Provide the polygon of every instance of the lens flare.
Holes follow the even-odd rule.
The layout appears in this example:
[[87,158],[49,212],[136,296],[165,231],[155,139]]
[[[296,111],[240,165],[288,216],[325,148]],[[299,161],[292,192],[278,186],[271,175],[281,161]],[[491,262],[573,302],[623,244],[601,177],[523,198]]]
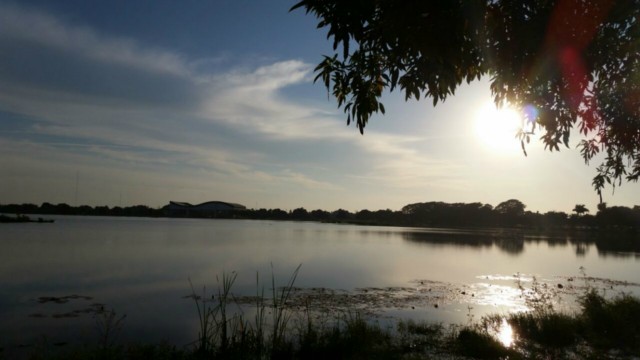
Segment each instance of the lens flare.
[[524,118],[529,122],[534,122],[537,118],[539,113],[537,108],[534,105],[528,104],[524,106],[523,111]]
[[526,131],[531,132],[534,130],[534,126],[539,114],[539,111],[534,105],[528,104],[523,107],[522,114],[523,112],[523,118],[525,122],[523,125],[523,127]]

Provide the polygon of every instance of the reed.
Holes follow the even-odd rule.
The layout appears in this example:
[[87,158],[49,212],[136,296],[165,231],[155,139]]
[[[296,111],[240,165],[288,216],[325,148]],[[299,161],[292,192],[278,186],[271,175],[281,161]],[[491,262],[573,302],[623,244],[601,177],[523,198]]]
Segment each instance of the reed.
[[[292,342],[287,338],[292,329],[288,326],[293,313],[288,305],[301,264],[294,271],[285,285],[278,289],[273,269],[271,277],[271,295],[267,301],[264,288],[261,284],[259,274],[256,274],[256,282],[255,313],[253,322],[245,321],[243,307],[237,303],[232,293],[232,289],[237,277],[237,272],[223,273],[221,278],[216,277],[218,284],[218,290],[216,296],[208,297],[205,286],[201,295],[197,295],[190,280],[192,293],[190,297],[194,299],[198,318],[199,332],[194,353],[204,356],[243,358],[251,357],[256,359],[269,358],[278,358],[281,352],[291,352]],[[269,312],[272,316],[270,320],[266,319]]]
[[287,307],[287,301],[290,299],[295,281],[301,268],[301,264],[296,268],[290,277],[286,285],[278,291],[276,286],[272,263],[272,274],[271,278],[272,290],[272,301],[271,305],[272,311],[271,349],[274,355],[276,355],[278,351],[284,350],[286,346],[286,335],[288,331],[288,326],[292,313]]
[[[124,346],[115,344],[115,337],[122,326],[122,319],[112,311],[101,314],[101,342],[94,347],[74,347],[53,355],[41,350],[33,355],[33,359],[186,359],[274,359],[366,359],[497,358],[521,359],[530,358],[610,358],[613,353],[618,358],[637,358],[640,353],[640,299],[624,293],[610,298],[588,286],[580,300],[580,307],[575,313],[565,314],[554,309],[547,295],[539,294],[544,288],[533,282],[531,289],[522,289],[532,300],[532,311],[518,314],[485,316],[477,323],[471,321],[465,326],[455,325],[448,327],[427,322],[397,321],[394,326],[383,327],[355,310],[328,314],[324,313],[320,321],[315,321],[312,307],[293,307],[290,302],[295,290],[294,285],[301,267],[297,266],[283,287],[277,286],[273,268],[270,280],[271,293],[267,297],[260,276],[256,274],[256,296],[250,307],[255,306],[253,320],[245,320],[246,302],[242,306],[232,292],[237,276],[236,272],[226,273],[217,278],[218,288],[211,296],[204,286],[199,296],[190,280],[191,290],[198,320],[198,339],[186,347],[178,348],[169,344],[135,344]],[[494,327],[506,320],[513,329],[515,341],[508,347],[497,341]]]

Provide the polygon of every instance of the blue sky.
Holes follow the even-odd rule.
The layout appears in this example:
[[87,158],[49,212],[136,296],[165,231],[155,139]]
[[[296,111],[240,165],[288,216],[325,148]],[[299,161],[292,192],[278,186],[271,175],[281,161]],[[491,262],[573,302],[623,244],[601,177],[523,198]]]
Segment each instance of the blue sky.
[[[590,184],[596,168],[585,165],[574,146],[555,153],[545,152],[537,141],[531,144],[526,158],[510,135],[498,149],[487,144],[486,135],[478,136],[478,122],[491,98],[487,79],[461,87],[455,96],[434,108],[429,100],[405,102],[399,93],[385,95],[386,115],[374,117],[362,137],[354,126],[346,126],[345,117],[320,84],[313,84],[313,68],[332,47],[323,30],[316,30],[316,19],[302,11],[288,12],[294,1],[40,1],[0,2],[0,203],[39,203],[43,202],[117,206],[143,204],[158,208],[172,200],[196,203],[209,200],[235,201],[251,208],[366,209],[398,209],[409,203],[426,201],[481,202],[494,205],[511,198],[521,199],[532,211],[570,210],[581,202],[594,212],[598,198]],[[611,205],[633,206],[640,203],[638,184],[630,183],[604,193],[604,200]],[[490,123],[482,125],[487,133],[497,133]]]

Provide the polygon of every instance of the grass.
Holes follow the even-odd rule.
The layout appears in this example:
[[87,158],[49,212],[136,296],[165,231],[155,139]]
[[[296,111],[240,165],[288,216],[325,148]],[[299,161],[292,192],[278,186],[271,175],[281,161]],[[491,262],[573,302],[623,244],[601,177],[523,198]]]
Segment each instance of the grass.
[[455,340],[454,349],[456,353],[468,357],[480,359],[495,359],[506,358],[512,352],[504,346],[490,334],[471,327],[463,327],[457,334]]
[[580,334],[597,348],[606,349],[616,348],[631,354],[640,355],[640,300],[627,294],[620,294],[612,299],[608,300],[591,288],[580,300],[583,311],[580,318],[583,330]]
[[539,345],[546,348],[561,348],[574,345],[577,339],[577,334],[576,330],[579,329],[579,319],[573,316],[561,313],[550,312],[545,314],[527,313],[512,314],[508,318],[508,322],[522,341]]
[[512,327],[518,340],[516,345],[526,353],[543,354],[547,357],[556,358],[623,358],[640,357],[640,299],[627,294],[620,294],[609,298],[588,285],[586,290],[579,298],[579,308],[577,312],[569,314],[556,311],[550,304],[545,304],[529,312],[508,315],[507,320]]
[[[100,343],[52,352],[43,348],[35,350],[32,359],[245,359],[470,359],[575,359],[628,358],[640,356],[640,299],[626,294],[608,297],[589,287],[579,299],[580,308],[574,313],[568,314],[554,310],[551,296],[540,293],[544,290],[534,281],[530,289],[521,288],[532,310],[524,313],[486,316],[476,323],[446,327],[440,324],[410,321],[403,321],[384,327],[353,310],[319,317],[310,307],[293,308],[289,302],[300,267],[297,267],[284,286],[278,288],[273,274],[270,279],[271,295],[265,297],[265,290],[256,274],[256,295],[252,319],[245,318],[246,309],[239,305],[231,292],[237,273],[223,273],[219,279],[217,292],[211,297],[204,288],[199,296],[192,286],[192,295],[198,320],[199,338],[188,346],[179,348],[168,343],[118,345],[113,337],[122,325],[122,317],[117,317],[114,312],[105,312],[97,321],[102,335]],[[514,343],[508,348],[496,338],[496,330],[506,321],[514,332]]]

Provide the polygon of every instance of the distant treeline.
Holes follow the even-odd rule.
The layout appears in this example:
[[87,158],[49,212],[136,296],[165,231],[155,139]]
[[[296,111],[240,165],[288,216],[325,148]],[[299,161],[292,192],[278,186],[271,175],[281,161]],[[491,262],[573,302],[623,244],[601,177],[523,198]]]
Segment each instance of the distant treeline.
[[14,204],[4,205],[0,204],[0,213],[11,214],[32,214],[55,215],[74,215],[97,216],[120,216],[143,217],[157,217],[164,216],[163,209],[154,209],[144,205],[138,205],[126,207],[117,207],[100,206],[92,207],[87,205],[77,206],[71,206],[65,203],[57,204],[53,204],[46,202],[40,205],[28,204]]
[[[376,225],[430,227],[498,227],[553,228],[575,227],[586,228],[625,228],[636,229],[640,228],[640,206],[630,207],[599,205],[596,213],[592,215],[584,205],[576,205],[573,214],[553,211],[542,213],[526,211],[526,206],[520,200],[510,199],[494,207],[490,204],[430,202],[408,204],[398,211],[388,210],[363,210],[355,212],[339,209],[331,212],[320,209],[309,211],[301,207],[290,211],[279,209],[251,209],[232,211],[223,211],[192,216],[196,217],[275,220],[311,221]],[[163,208],[157,209],[142,205],[125,207],[91,206],[71,206],[67,204],[53,204],[45,202],[39,206],[32,204],[19,204],[0,205],[0,213],[11,214],[43,214],[113,216],[165,217],[167,213]]]

